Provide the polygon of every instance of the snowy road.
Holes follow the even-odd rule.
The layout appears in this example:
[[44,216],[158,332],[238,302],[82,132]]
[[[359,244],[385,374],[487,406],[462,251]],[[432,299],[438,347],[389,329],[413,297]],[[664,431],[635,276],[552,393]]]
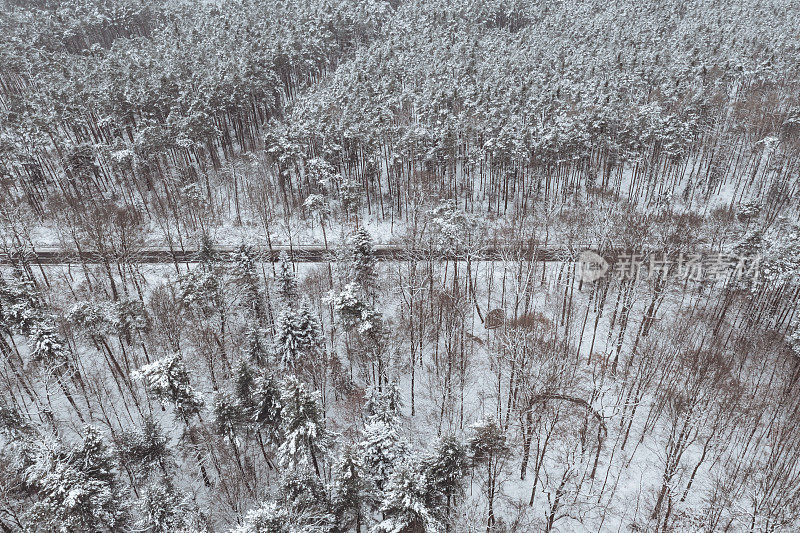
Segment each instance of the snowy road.
[[[411,248],[401,245],[383,244],[374,246],[376,258],[382,261],[424,260],[432,256],[438,260],[464,260],[468,259],[478,261],[511,259],[515,260],[562,261],[574,259],[588,247],[574,246],[517,246],[491,245],[456,253],[442,253],[435,250],[420,248]],[[93,250],[84,250],[80,252],[53,247],[43,247],[23,252],[26,258],[31,263],[50,264],[103,263],[104,259],[113,263],[117,257],[124,258],[128,262],[148,264],[195,262],[198,255],[198,249],[171,249],[164,247],[151,247],[139,249],[119,256],[109,251],[104,254]],[[264,261],[276,262],[282,253],[286,253],[291,260],[298,262],[319,262],[336,260],[336,249],[317,245],[255,247],[256,251]],[[230,260],[231,254],[237,250],[237,246],[215,246],[214,250],[222,261]],[[13,258],[20,256],[18,252],[0,253],[0,264],[10,264]],[[606,258],[616,253],[603,253]]]

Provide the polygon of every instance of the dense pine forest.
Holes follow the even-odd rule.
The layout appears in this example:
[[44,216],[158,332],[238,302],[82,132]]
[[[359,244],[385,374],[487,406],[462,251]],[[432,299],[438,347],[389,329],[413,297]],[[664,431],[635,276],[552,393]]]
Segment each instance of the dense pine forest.
[[800,530],[800,5],[790,0],[0,0],[0,532],[242,533],[793,532]]

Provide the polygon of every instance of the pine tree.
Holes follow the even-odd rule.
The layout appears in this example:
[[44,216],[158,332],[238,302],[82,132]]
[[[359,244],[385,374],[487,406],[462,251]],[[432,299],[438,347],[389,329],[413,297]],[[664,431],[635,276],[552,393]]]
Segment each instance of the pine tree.
[[382,390],[374,386],[370,386],[367,391],[365,407],[369,422],[381,421],[387,424],[392,424],[400,414],[402,405],[401,393],[398,385],[396,380],[383,387]]
[[505,434],[502,428],[496,420],[492,418],[487,418],[476,423],[471,426],[473,432],[468,441],[468,445],[471,453],[472,459],[475,463],[482,463],[488,461],[497,456],[502,455],[508,451],[508,447]]
[[435,510],[431,508],[428,497],[430,481],[425,470],[420,462],[412,458],[406,458],[397,465],[393,472],[384,492],[384,497],[380,507],[385,518],[372,530],[376,533],[401,533],[409,531],[424,531],[428,533],[437,533],[444,530],[441,523],[436,516]]
[[468,470],[469,464],[468,450],[466,445],[453,436],[448,436],[440,439],[433,452],[423,460],[423,464],[428,482],[428,501],[444,506],[444,519],[447,531],[449,529],[450,512],[453,502],[453,498],[461,492],[463,480]]
[[328,448],[329,435],[325,427],[324,417],[319,404],[320,396],[318,392],[311,392],[307,390],[306,386],[293,377],[289,377],[282,382],[281,393],[281,405],[282,431],[285,440],[278,449],[279,462],[282,467],[289,470],[313,466],[315,473],[319,476],[321,472],[320,462]]
[[787,282],[796,284],[798,280],[797,274],[800,269],[800,223],[781,218],[767,237],[768,246],[763,247],[763,257],[760,265],[761,269],[760,275],[762,275],[765,281],[779,283]]
[[67,314],[67,319],[74,324],[85,331],[91,337],[103,337],[117,331],[116,321],[117,323],[116,311],[113,305],[107,302],[92,302],[84,301],[77,303],[71,307]]
[[232,530],[231,533],[292,533],[292,519],[289,512],[275,502],[265,502],[258,508],[247,512],[243,525]]
[[35,446],[36,427],[27,420],[17,409],[0,406],[0,480],[0,529],[11,532],[18,525],[16,517],[21,516],[31,505],[31,490],[25,478],[25,468],[33,462]]
[[218,259],[218,254],[209,235],[204,233],[201,238],[199,248],[197,254],[197,260],[201,269],[208,271],[212,269],[214,264]]
[[142,301],[136,299],[126,298],[122,298],[116,302],[114,311],[116,316],[113,323],[117,334],[120,338],[124,338],[130,344],[133,335],[139,333],[144,333],[150,329],[150,318]]
[[331,300],[335,311],[347,330],[355,329],[367,331],[372,328],[372,324],[365,324],[371,317],[371,308],[363,299],[357,284],[350,282],[344,286],[339,293],[332,295]]
[[256,406],[254,397],[257,384],[257,376],[254,370],[246,360],[242,359],[237,362],[234,368],[233,385],[234,393],[236,400],[249,414],[248,418],[252,420]]
[[125,508],[115,477],[113,456],[99,431],[91,426],[86,426],[83,445],[72,449],[65,449],[51,441],[40,442],[34,456],[33,464],[26,469],[26,481],[36,489],[39,498],[26,515],[26,522],[35,530],[44,529],[67,533],[75,531],[108,531],[121,529],[126,521]]
[[364,429],[362,440],[359,444],[359,459],[366,477],[377,492],[376,496],[379,500],[396,464],[405,459],[409,451],[409,444],[400,436],[399,425],[400,410],[402,406],[400,391],[395,381],[382,389],[373,386],[368,390],[365,408],[367,413],[367,422]]
[[796,316],[789,329],[788,340],[789,345],[795,353],[797,357],[800,357],[800,316]]
[[253,419],[259,429],[265,431],[269,443],[277,444],[283,440],[282,427],[283,429],[283,403],[281,397],[281,390],[278,384],[271,375],[265,375],[257,378],[255,384],[255,389],[253,393],[253,399],[255,405]]
[[234,529],[229,533],[328,533],[333,530],[330,521],[331,517],[324,512],[312,511],[301,512],[295,509],[291,502],[282,501],[269,501],[262,503],[260,507],[247,512],[243,525]]
[[250,247],[242,244],[238,250],[233,253],[234,266],[233,269],[233,278],[242,293],[242,302],[244,307],[252,313],[252,315],[263,328],[266,321],[266,311],[264,307],[263,296],[259,284],[255,261],[255,251]]
[[196,268],[179,276],[178,281],[179,289],[178,296],[181,303],[186,309],[198,311],[202,316],[211,317],[215,312],[224,312],[224,297],[222,289],[222,282],[218,272],[212,269]]
[[346,220],[349,221],[350,217],[358,215],[358,211],[361,205],[364,194],[363,189],[359,183],[351,178],[342,180],[339,190],[339,198],[342,211]]
[[190,377],[180,353],[176,353],[144,366],[137,371],[133,373],[133,377],[143,381],[148,392],[163,405],[172,404],[179,416],[188,422],[189,418],[199,413],[204,404],[203,398],[190,384]]
[[15,444],[20,443],[26,437],[31,436],[34,428],[18,410],[12,408],[0,406],[0,434],[6,437],[5,443]]
[[396,465],[405,458],[409,450],[409,445],[400,435],[395,422],[387,423],[380,418],[367,423],[364,429],[362,439],[359,445],[359,459],[366,477],[377,492],[376,496],[380,498]]
[[298,298],[298,287],[295,275],[287,254],[282,251],[279,261],[279,268],[276,281],[277,283],[277,294],[282,304],[287,308],[292,308],[296,305]]
[[368,298],[373,304],[376,297],[377,284],[376,260],[374,251],[372,238],[368,232],[364,229],[360,228],[348,239],[348,257],[350,265],[351,274],[350,278],[357,284]]
[[346,331],[353,333],[356,337],[356,345],[353,350],[355,358],[367,363],[373,365],[373,374],[377,375],[378,384],[382,383],[386,377],[386,365],[384,359],[388,333],[384,324],[382,315],[373,309],[371,305],[364,299],[363,294],[355,283],[349,283],[343,287],[341,292],[332,296],[331,301],[337,315],[342,322]]
[[197,450],[198,443],[191,429],[191,419],[199,414],[205,403],[203,397],[191,386],[189,374],[180,354],[176,353],[144,366],[131,375],[136,379],[141,379],[144,383],[147,392],[163,405],[172,404],[176,414],[184,423],[188,437],[196,452],[200,470],[205,486],[211,486],[211,480]]
[[364,515],[364,509],[369,497],[367,484],[364,478],[363,467],[360,462],[356,449],[347,445],[342,452],[333,468],[331,492],[332,511],[336,519],[337,531],[345,532],[355,527],[356,532],[360,533]]
[[35,324],[41,320],[42,316],[38,294],[35,285],[30,281],[17,276],[7,281],[0,275],[0,325],[7,329],[27,336]]
[[476,225],[476,221],[470,216],[458,208],[454,201],[447,199],[428,213],[431,219],[433,240],[435,248],[441,254],[454,254],[462,251],[468,241],[470,234]]
[[231,442],[235,442],[236,436],[239,431],[246,426],[249,421],[247,408],[242,405],[234,394],[225,392],[220,392],[215,396],[213,409],[214,419],[214,426],[217,433]]
[[318,318],[311,311],[309,301],[304,298],[300,306],[296,311],[288,308],[280,315],[276,323],[275,350],[283,365],[287,368],[294,370],[302,366],[308,366],[319,359],[323,351],[322,344],[322,330]]
[[266,366],[271,355],[270,347],[266,339],[266,331],[260,328],[254,327],[250,327],[247,331],[248,350],[247,351],[249,359],[259,367],[262,368]]
[[322,194],[309,194],[306,198],[303,205],[318,217],[323,234],[323,239],[326,249],[328,248],[328,242],[326,228],[326,221],[331,213],[331,209],[328,196],[334,184],[339,182],[342,178],[336,172],[333,166],[322,158],[313,158],[307,162],[306,167],[307,176],[314,189],[322,191]]
[[116,452],[120,462],[126,469],[135,472],[141,472],[146,475],[159,465],[165,471],[165,460],[169,457],[168,440],[159,424],[151,417],[146,417],[141,428],[132,430],[123,429],[115,443]]
[[300,335],[297,313],[292,308],[286,307],[279,315],[275,323],[276,329],[273,341],[275,354],[285,368],[294,369],[299,360],[300,345],[303,340]]
[[146,487],[139,503],[142,516],[137,530],[149,533],[199,533],[206,530],[197,507],[190,501],[188,496],[177,489],[170,480],[165,478]]
[[306,166],[306,170],[309,180],[317,186],[326,189],[330,187],[336,178],[336,171],[332,164],[320,157],[316,157],[307,161]]
[[323,233],[323,240],[326,250],[328,249],[328,243],[326,227],[326,222],[330,214],[331,210],[325,197],[320,194],[310,194],[304,201],[303,206],[311,211],[311,213],[317,216]]
[[316,474],[307,467],[287,471],[282,477],[278,493],[279,502],[286,508],[290,510],[294,516],[298,517],[298,521],[306,524],[310,528],[312,527],[327,531],[333,529],[334,517],[330,512],[330,498],[322,481]]
[[72,358],[68,349],[64,344],[58,334],[54,325],[48,321],[44,321],[34,325],[31,330],[29,341],[31,345],[31,357],[33,362],[42,364],[48,367],[57,367],[64,368],[72,365]]

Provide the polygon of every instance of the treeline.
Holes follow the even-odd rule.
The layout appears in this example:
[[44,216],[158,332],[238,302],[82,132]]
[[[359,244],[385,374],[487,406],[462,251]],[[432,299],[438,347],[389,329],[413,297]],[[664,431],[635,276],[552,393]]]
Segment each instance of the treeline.
[[[646,210],[656,207],[681,213],[720,204],[736,207],[755,203],[771,214],[796,212],[799,109],[791,97],[797,90],[798,44],[791,23],[797,15],[794,3],[634,3],[621,10],[593,3],[418,3],[234,2],[190,4],[170,1],[147,4],[130,2],[7,3],[3,16],[2,129],[1,156],[4,210],[18,218],[28,212],[32,225],[58,227],[65,208],[80,219],[90,205],[141,212],[142,222],[158,227],[160,245],[206,234],[216,227],[248,226],[264,240],[293,241],[292,228],[310,216],[305,202],[311,194],[328,193],[343,205],[337,224],[354,217],[409,224],[419,198],[453,199],[468,211],[523,218],[533,211],[577,199],[592,202],[606,193]],[[303,228],[307,239],[317,238],[313,229]]]
[[294,3],[233,2],[223,5],[176,2],[81,2],[5,3],[2,23],[4,31],[2,83],[4,177],[10,193],[25,198],[40,215],[49,207],[50,193],[73,197],[112,194],[129,203],[153,200],[148,195],[170,195],[158,186],[182,174],[184,185],[195,182],[206,167],[261,145],[263,123],[281,115],[287,102],[301,90],[317,81],[359,43],[370,40],[379,32],[386,18],[382,2],[365,10],[339,3]]

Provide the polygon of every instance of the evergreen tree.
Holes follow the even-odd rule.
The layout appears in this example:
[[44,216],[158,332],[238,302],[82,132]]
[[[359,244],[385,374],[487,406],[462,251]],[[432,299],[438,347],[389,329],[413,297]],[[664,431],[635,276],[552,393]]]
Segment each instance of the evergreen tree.
[[303,206],[311,211],[311,213],[317,216],[323,233],[323,242],[327,250],[328,248],[328,243],[326,227],[326,222],[330,214],[330,208],[324,196],[320,194],[310,194],[304,201]]
[[142,380],[148,393],[163,405],[172,404],[178,417],[182,419],[185,425],[190,442],[194,448],[202,477],[206,486],[211,486],[211,481],[197,449],[198,444],[196,438],[191,430],[191,420],[194,416],[199,414],[205,403],[202,396],[191,386],[189,374],[179,352],[144,366],[132,374],[134,378]]
[[34,462],[36,446],[36,427],[25,418],[17,409],[0,406],[0,481],[0,528],[4,531],[14,531],[19,525],[19,519],[31,506],[31,499],[36,495],[26,480],[25,469]]
[[21,444],[24,439],[32,435],[34,428],[22,415],[20,412],[12,408],[0,406],[0,433],[6,438],[4,443],[15,445]]
[[378,312],[364,299],[363,294],[355,283],[349,283],[343,287],[341,292],[332,296],[331,301],[337,315],[342,322],[346,331],[354,335],[356,340],[351,357],[373,367],[367,375],[376,375],[379,386],[385,380],[386,366],[384,359],[388,333],[384,324],[382,315]]
[[315,473],[319,476],[321,472],[320,467],[320,462],[328,448],[329,435],[325,427],[324,417],[319,404],[320,396],[319,392],[311,392],[307,390],[306,386],[293,377],[289,377],[283,381],[281,389],[281,408],[282,429],[284,440],[278,449],[279,462],[283,468],[290,470],[313,466]]
[[298,345],[303,339],[298,338],[300,334],[297,314],[292,308],[287,307],[279,314],[275,323],[276,330],[273,341],[274,351],[278,359],[283,367],[293,370],[299,358],[299,354]]
[[[753,265],[753,261],[762,254],[765,246],[764,239],[764,232],[760,229],[755,229],[747,233],[734,247],[732,251],[738,261],[743,260],[750,263],[748,267]],[[750,273],[756,275],[747,275],[747,272],[739,272],[736,279],[733,280],[735,287],[746,290],[754,290],[759,286],[757,278],[761,276],[758,270]]]
[[179,300],[185,309],[199,312],[201,316],[210,317],[216,312],[224,313],[225,301],[220,276],[218,272],[209,268],[196,268],[179,276],[178,281],[179,290],[178,294]]
[[364,429],[362,439],[359,445],[359,459],[367,480],[371,483],[376,492],[376,497],[380,498],[396,465],[405,458],[409,450],[409,445],[400,435],[395,422],[387,423],[380,418],[367,423]]
[[0,326],[8,330],[28,335],[35,324],[41,320],[42,316],[38,294],[34,283],[19,276],[15,276],[10,280],[6,280],[0,275]]
[[271,352],[270,347],[266,339],[266,331],[260,328],[255,327],[251,327],[246,331],[248,346],[247,352],[251,361],[261,368],[267,365]]
[[800,223],[783,218],[776,222],[772,230],[764,240],[768,242],[768,246],[762,246],[763,256],[761,260],[759,275],[767,282],[778,283],[790,283],[796,285],[800,282],[798,275],[800,271]]
[[323,514],[316,514],[312,513],[302,514],[296,512],[282,502],[266,501],[259,508],[249,511],[246,515],[243,525],[232,530],[231,533],[326,533],[330,531],[329,517]]
[[233,271],[233,278],[242,294],[242,301],[243,305],[252,315],[262,327],[266,322],[266,311],[264,305],[263,296],[259,284],[255,261],[255,251],[250,247],[242,244],[238,250],[232,254],[234,262]]
[[374,386],[370,386],[367,391],[365,408],[370,422],[381,421],[387,424],[392,424],[400,414],[402,405],[401,393],[396,380],[384,386],[382,390]]
[[234,394],[224,392],[220,392],[215,396],[213,409],[214,419],[214,426],[217,433],[223,436],[230,442],[235,442],[236,435],[240,430],[246,426],[249,421],[247,408],[242,405]]
[[255,409],[255,392],[257,385],[257,376],[254,370],[246,360],[240,359],[234,367],[233,386],[236,400],[249,414],[248,418],[252,419]]
[[296,278],[287,254],[282,251],[279,261],[279,267],[276,281],[277,283],[277,294],[282,304],[287,308],[292,308],[296,305],[298,298],[298,287]]
[[149,533],[199,533],[206,530],[199,512],[195,505],[191,503],[187,495],[180,492],[169,479],[164,479],[159,482],[153,483],[147,486],[139,502],[142,517],[138,524],[139,530]]
[[399,389],[395,381],[382,389],[375,387],[370,387],[367,393],[367,401],[365,407],[367,414],[367,421],[363,433],[363,438],[359,445],[360,460],[365,476],[377,492],[376,496],[379,500],[396,464],[406,457],[409,451],[409,444],[400,436],[399,423],[399,417],[402,404]]
[[313,182],[316,186],[326,189],[333,185],[333,182],[336,178],[336,170],[329,162],[322,158],[316,157],[307,161],[306,166],[306,170],[309,180]]
[[190,384],[190,377],[180,353],[176,353],[142,367],[137,371],[133,373],[133,377],[143,381],[148,392],[163,405],[172,404],[180,417],[187,421],[201,410],[204,404],[203,398]]
[[142,301],[137,299],[126,298],[122,298],[115,303],[115,319],[113,322],[117,334],[120,338],[124,338],[130,345],[131,339],[134,334],[146,332],[150,329],[150,318]]
[[264,375],[257,378],[255,384],[255,389],[253,394],[254,408],[253,419],[259,429],[266,432],[267,440],[272,443],[277,444],[283,440],[282,427],[283,429],[283,403],[281,397],[281,390],[278,384],[271,375]]
[[469,466],[468,450],[466,445],[453,436],[448,436],[440,439],[432,453],[424,459],[423,464],[428,482],[428,501],[444,507],[444,520],[447,531],[450,526],[450,512],[454,497],[462,491],[462,483]]
[[333,468],[331,492],[332,511],[335,517],[338,532],[345,532],[355,527],[356,533],[360,532],[364,517],[364,507],[369,502],[368,488],[364,476],[363,467],[360,462],[357,450],[350,446],[346,446],[342,452]]
[[357,284],[350,282],[345,285],[340,292],[331,296],[331,301],[337,314],[347,330],[356,329],[366,333],[375,326],[369,321],[374,318],[372,309],[364,300]]
[[351,178],[342,179],[339,189],[339,198],[341,209],[346,221],[349,222],[351,216],[357,216],[364,197],[364,191],[362,186],[355,180]]
[[312,312],[308,300],[304,298],[299,308],[295,310],[288,308],[280,315],[276,323],[275,350],[283,365],[287,368],[294,370],[302,366],[309,366],[319,359],[323,351],[322,329],[318,319]]
[[288,511],[282,506],[272,501],[263,503],[259,508],[247,512],[243,525],[232,530],[231,533],[293,533],[292,517]]
[[377,285],[377,277],[376,260],[374,251],[372,238],[368,232],[364,229],[360,228],[348,239],[348,257],[350,265],[350,279],[357,284],[368,298],[373,304],[376,297]]
[[473,218],[459,209],[454,201],[450,200],[441,203],[428,213],[431,220],[433,243],[438,252],[444,254],[455,254],[461,252],[467,244],[471,233],[477,225]]
[[26,515],[26,521],[34,530],[43,529],[68,533],[75,531],[116,531],[122,528],[126,520],[125,507],[115,477],[113,456],[99,431],[91,426],[86,426],[83,445],[72,449],[65,449],[51,441],[40,442],[35,453],[33,463],[26,470],[26,481],[36,489],[39,498]]
[[468,444],[472,459],[476,463],[483,463],[508,452],[508,447],[505,434],[502,428],[496,420],[492,418],[487,418],[476,423],[471,426],[473,433],[468,440]]
[[85,331],[92,338],[99,337],[101,338],[117,330],[116,321],[117,323],[116,311],[113,305],[108,302],[95,302],[83,301],[75,304],[67,313],[67,319],[74,324]]
[[62,341],[57,332],[55,326],[48,321],[44,321],[34,325],[31,330],[29,341],[31,345],[31,357],[33,362],[42,364],[48,367],[60,367],[71,366],[72,362],[72,358],[69,350]]
[[197,260],[201,269],[208,271],[212,270],[214,264],[218,259],[218,255],[210,236],[204,233],[200,240],[200,245],[197,254]]
[[[214,402],[214,423],[216,431],[232,442],[240,431],[247,431],[259,428],[260,402],[270,402],[270,398],[279,396],[279,392],[275,386],[268,382],[266,391],[262,390],[263,382],[246,360],[239,360],[235,366],[232,381],[232,391],[217,392]],[[269,405],[263,405],[266,411],[276,409],[278,413],[264,414],[264,419],[272,419],[269,424],[279,427],[279,401],[277,406]]]
[[795,353],[797,357],[800,357],[800,316],[796,316],[789,329],[788,340],[790,346]]
[[321,479],[307,467],[303,467],[286,472],[281,481],[278,493],[279,500],[285,508],[290,509],[293,515],[298,517],[298,522],[305,523],[309,528],[313,528],[323,531],[330,531],[333,527],[335,519],[330,512],[331,507],[329,495]]
[[165,460],[170,454],[167,446],[168,440],[159,424],[151,417],[146,417],[141,428],[133,430],[123,429],[115,443],[116,451],[121,464],[127,469],[134,472],[141,472],[146,475],[158,465],[165,471]]
[[385,490],[383,499],[380,508],[385,518],[373,529],[374,533],[401,533],[409,531],[424,531],[428,533],[437,533],[444,530],[440,521],[436,518],[435,510],[431,508],[428,497],[430,480],[420,462],[412,458],[406,458],[397,465],[393,472]]

